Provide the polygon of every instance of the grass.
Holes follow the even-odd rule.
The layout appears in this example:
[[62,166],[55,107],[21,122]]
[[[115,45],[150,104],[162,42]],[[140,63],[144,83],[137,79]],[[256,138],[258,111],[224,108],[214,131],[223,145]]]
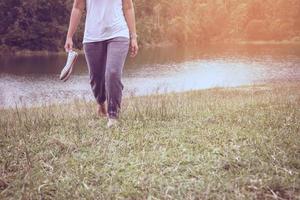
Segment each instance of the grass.
[[46,106],[37,108],[26,108],[2,109],[0,118],[1,152],[0,199],[300,199],[300,82],[288,82],[280,84],[257,85],[235,88],[216,88],[205,90],[140,97],[124,98],[119,128],[107,129],[105,120],[97,118],[95,102],[77,101],[71,104]]

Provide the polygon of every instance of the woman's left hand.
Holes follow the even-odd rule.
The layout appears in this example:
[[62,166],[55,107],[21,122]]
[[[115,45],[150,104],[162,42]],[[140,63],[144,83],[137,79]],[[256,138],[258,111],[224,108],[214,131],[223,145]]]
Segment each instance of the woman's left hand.
[[130,57],[135,57],[137,55],[139,47],[138,49],[138,46],[137,39],[135,38],[131,38],[130,43]]

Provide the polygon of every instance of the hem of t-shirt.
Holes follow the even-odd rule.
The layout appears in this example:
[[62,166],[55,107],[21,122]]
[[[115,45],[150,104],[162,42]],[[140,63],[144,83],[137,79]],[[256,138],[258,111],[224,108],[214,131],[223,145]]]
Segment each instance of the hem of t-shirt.
[[129,36],[127,35],[114,35],[112,36],[100,38],[88,38],[84,37],[82,43],[82,44],[86,43],[97,42],[108,40],[116,37],[127,37],[125,38],[129,39]]

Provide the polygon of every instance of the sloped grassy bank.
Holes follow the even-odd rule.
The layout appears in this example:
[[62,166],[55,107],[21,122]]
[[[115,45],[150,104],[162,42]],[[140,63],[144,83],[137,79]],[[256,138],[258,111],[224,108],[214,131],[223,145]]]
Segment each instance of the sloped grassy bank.
[[300,189],[300,82],[283,83],[224,89],[220,88],[189,92],[126,98],[123,102],[123,109],[120,127],[110,130],[106,129],[106,120],[97,118],[94,102],[77,101],[71,104],[25,109],[0,110],[1,152],[0,198],[13,199],[85,199],[221,199],[299,199]]

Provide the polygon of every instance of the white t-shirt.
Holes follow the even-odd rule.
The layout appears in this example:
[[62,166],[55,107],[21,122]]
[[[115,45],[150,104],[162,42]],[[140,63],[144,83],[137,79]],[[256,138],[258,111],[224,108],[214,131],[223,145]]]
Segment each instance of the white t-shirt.
[[87,9],[86,17],[84,35],[83,39],[83,43],[94,42],[101,41],[116,37],[121,36],[129,38],[129,30],[123,13],[122,6],[122,0],[86,0],[86,11]]

